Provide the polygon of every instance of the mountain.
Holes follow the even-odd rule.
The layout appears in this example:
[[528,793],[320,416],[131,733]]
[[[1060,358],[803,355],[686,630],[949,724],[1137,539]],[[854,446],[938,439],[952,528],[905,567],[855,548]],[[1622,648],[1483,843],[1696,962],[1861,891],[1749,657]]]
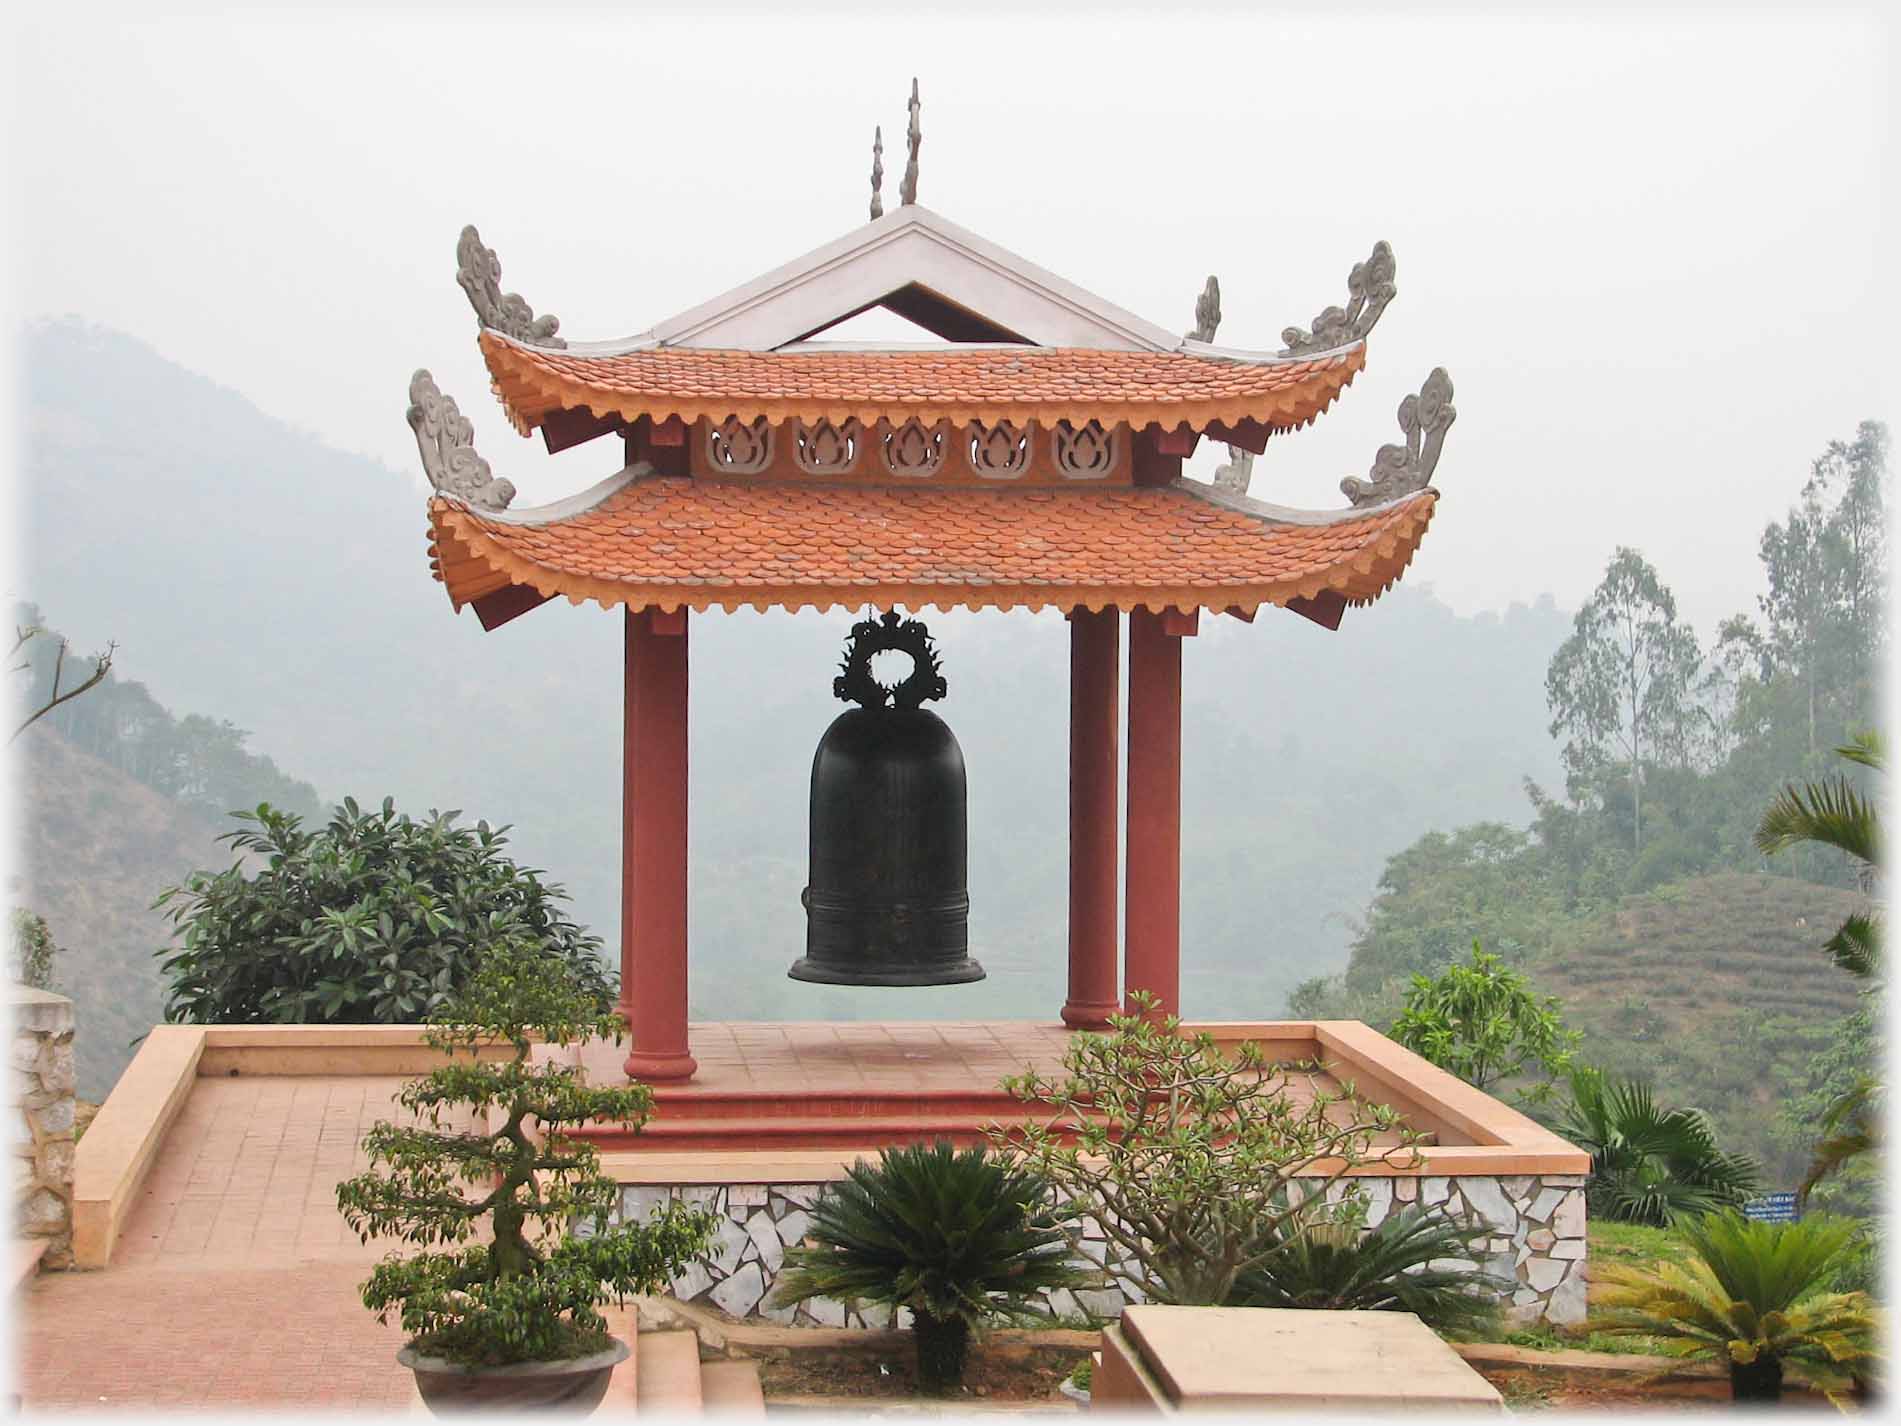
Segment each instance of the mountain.
[[[226,718],[251,734],[249,746],[327,797],[448,808],[513,826],[514,854],[570,888],[577,914],[614,945],[618,937],[621,617],[555,602],[491,634],[452,610],[428,573],[416,478],[334,448],[120,333],[70,321],[32,327],[22,339],[23,531],[31,565],[19,591],[83,649],[118,640],[118,669],[171,709]],[[1275,1016],[1294,983],[1345,964],[1348,918],[1365,907],[1386,857],[1431,827],[1520,815],[1522,775],[1557,780],[1556,756],[1544,733],[1543,667],[1569,624],[1552,602],[1461,618],[1430,595],[1431,542],[1408,583],[1329,633],[1295,616],[1268,610],[1251,626],[1209,615],[1184,655],[1184,1004],[1193,1016]],[[807,787],[812,749],[838,709],[828,685],[852,612],[696,615],[692,631],[692,1011],[700,1017],[1053,1016],[1065,976],[1067,636],[1058,614],[929,614],[951,688],[940,710],[960,739],[970,772],[972,943],[991,978],[974,986],[903,992],[798,986],[784,972],[802,949]],[[596,444],[564,457],[579,490],[615,455]],[[511,452],[485,451],[503,474]],[[1456,492],[1439,518],[1458,519]]]

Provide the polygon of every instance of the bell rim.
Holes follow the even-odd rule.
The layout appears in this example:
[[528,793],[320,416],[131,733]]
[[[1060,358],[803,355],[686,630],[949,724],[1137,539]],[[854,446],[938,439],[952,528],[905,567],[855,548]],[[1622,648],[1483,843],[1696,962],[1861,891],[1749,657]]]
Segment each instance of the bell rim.
[[810,956],[801,956],[787,972],[788,978],[805,983],[873,987],[917,987],[972,983],[987,979],[987,973],[979,962],[967,957],[940,970],[924,966],[903,969],[851,974],[814,961]]

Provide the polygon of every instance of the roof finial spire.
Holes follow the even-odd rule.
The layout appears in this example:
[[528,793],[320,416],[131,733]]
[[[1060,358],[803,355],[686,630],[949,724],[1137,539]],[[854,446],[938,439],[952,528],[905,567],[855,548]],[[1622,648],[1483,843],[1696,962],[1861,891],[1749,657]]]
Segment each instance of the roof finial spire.
[[900,200],[902,205],[913,205],[917,202],[918,158],[921,141],[921,131],[919,123],[920,105],[918,82],[914,75],[908,107],[909,115],[907,135],[909,155],[900,190]]
[[870,218],[874,221],[882,217],[884,211],[881,194],[881,189],[883,176],[881,126],[874,126],[874,156],[870,179],[872,191],[870,203]]

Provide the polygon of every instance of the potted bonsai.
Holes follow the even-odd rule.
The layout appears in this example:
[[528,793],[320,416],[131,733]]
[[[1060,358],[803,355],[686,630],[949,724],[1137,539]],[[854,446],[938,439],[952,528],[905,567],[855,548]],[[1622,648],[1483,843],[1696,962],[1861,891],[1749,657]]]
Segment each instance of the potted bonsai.
[[[601,1173],[593,1146],[562,1136],[561,1128],[599,1119],[639,1127],[652,1115],[652,1093],[644,1086],[589,1087],[577,1066],[530,1062],[534,1042],[564,1046],[595,1034],[619,1037],[620,1026],[601,987],[585,987],[562,960],[531,940],[506,939],[490,947],[469,983],[429,1022],[428,1043],[450,1055],[449,1062],[404,1088],[398,1100],[414,1123],[377,1123],[363,1139],[371,1170],[338,1186],[338,1209],[361,1238],[392,1237],[441,1250],[384,1259],[361,1289],[363,1301],[384,1322],[395,1309],[410,1339],[398,1359],[414,1370],[423,1402],[437,1414],[476,1406],[594,1408],[629,1348],[608,1334],[599,1305],[663,1289],[680,1269],[704,1252],[715,1218],[677,1204],[644,1224],[607,1226],[619,1187]],[[470,1243],[482,1219],[491,1220],[489,1241]],[[513,1055],[483,1059],[480,1050],[508,1046]]]

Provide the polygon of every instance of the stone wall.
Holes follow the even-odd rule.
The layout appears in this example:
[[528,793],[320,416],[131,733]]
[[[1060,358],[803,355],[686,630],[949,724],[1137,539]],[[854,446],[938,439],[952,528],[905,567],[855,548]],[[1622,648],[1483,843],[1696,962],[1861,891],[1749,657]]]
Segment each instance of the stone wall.
[[22,1237],[50,1239],[41,1266],[60,1269],[72,1265],[72,1202],[75,1137],[74,1015],[72,1002],[63,996],[18,985],[8,987],[13,1019],[10,1072],[17,1231]]
[[[1581,1176],[1397,1176],[1353,1178],[1351,1184],[1366,1195],[1368,1226],[1381,1221],[1397,1202],[1447,1206],[1455,1216],[1492,1228],[1480,1266],[1514,1284],[1507,1311],[1514,1321],[1568,1325],[1583,1321],[1585,1244],[1584,1181]],[[682,1301],[714,1306],[736,1318],[764,1319],[787,1325],[884,1327],[891,1324],[890,1308],[813,1299],[792,1309],[767,1306],[766,1300],[779,1274],[786,1246],[804,1238],[821,1184],[624,1186],[618,1218],[639,1222],[669,1199],[710,1207],[722,1217],[709,1260],[691,1266],[672,1283],[673,1295]],[[1077,1261],[1098,1277],[1093,1287],[1049,1293],[1042,1304],[1060,1318],[1086,1314],[1112,1320],[1130,1303],[1144,1300],[1139,1284],[1109,1270],[1116,1260],[1098,1225],[1085,1221],[1076,1240]]]

